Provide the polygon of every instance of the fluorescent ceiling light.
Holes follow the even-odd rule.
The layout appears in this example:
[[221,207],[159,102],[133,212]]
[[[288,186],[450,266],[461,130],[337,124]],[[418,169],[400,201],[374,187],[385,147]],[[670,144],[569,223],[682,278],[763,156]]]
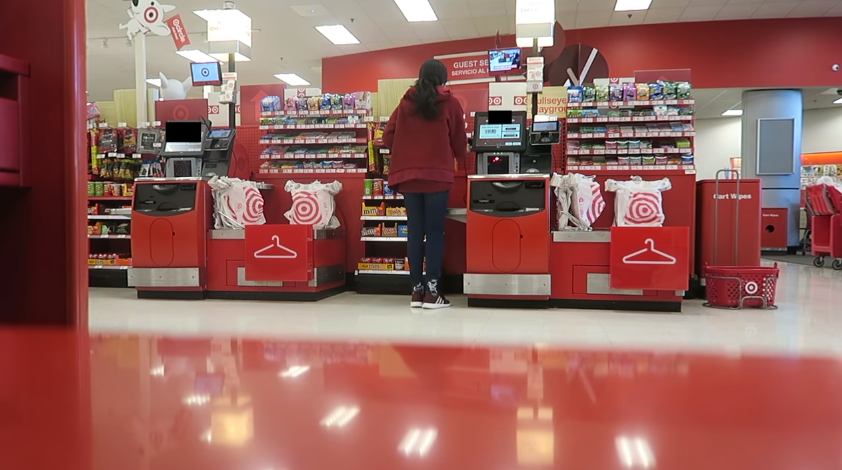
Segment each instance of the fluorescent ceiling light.
[[534,38],[530,37],[519,37],[517,38],[516,39],[516,43],[517,47],[522,48],[532,48],[535,42]]
[[196,63],[218,62],[218,60],[211,56],[206,53],[199,50],[191,49],[193,50],[184,50],[176,51],[176,53],[189,60]]
[[836,100],[832,103],[835,104],[842,104],[842,98],[840,98]]
[[[229,53],[212,53],[208,55],[212,58],[211,62],[229,62],[230,57]],[[234,53],[235,57],[235,62],[247,62],[251,61],[251,58],[244,55],[238,52]]]
[[324,25],[314,27],[323,35],[335,45],[343,45],[360,44],[359,40],[343,25]]
[[401,11],[406,18],[408,22],[428,22],[437,21],[438,19],[428,0],[394,0]]
[[730,109],[721,114],[723,115],[721,116],[742,116],[743,114],[743,110],[737,109]]
[[344,427],[358,415],[360,411],[358,407],[346,407],[342,406],[335,409],[326,417],[320,422],[321,426],[328,427]]
[[633,11],[646,10],[650,7],[652,0],[617,0],[614,10],[619,12],[622,11]]
[[275,77],[291,86],[307,86],[311,83],[296,74],[290,73],[285,73],[283,74],[276,74]]
[[298,377],[302,375],[310,370],[310,366],[293,366],[288,369],[280,373],[279,376],[283,378],[294,378]]

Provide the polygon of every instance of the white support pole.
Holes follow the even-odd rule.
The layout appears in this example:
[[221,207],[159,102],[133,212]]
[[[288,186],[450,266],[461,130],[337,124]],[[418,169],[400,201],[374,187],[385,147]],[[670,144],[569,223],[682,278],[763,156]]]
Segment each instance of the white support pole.
[[137,124],[139,127],[141,123],[149,121],[148,117],[147,102],[147,85],[146,81],[147,77],[146,58],[146,39],[145,35],[141,33],[136,35],[134,39],[135,67],[135,81],[137,116]]

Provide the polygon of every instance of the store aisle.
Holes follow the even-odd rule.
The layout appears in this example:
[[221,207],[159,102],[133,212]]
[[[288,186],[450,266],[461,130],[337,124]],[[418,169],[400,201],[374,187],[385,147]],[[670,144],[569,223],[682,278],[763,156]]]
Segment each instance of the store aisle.
[[443,311],[410,310],[407,297],[366,296],[347,293],[316,304],[225,301],[172,301],[138,300],[131,289],[91,289],[90,330],[96,333],[134,332],[138,333],[197,336],[232,336],[270,338],[315,338],[333,340],[393,341],[411,343],[506,345],[518,344],[566,346],[603,349],[639,349],[725,353],[757,352],[761,353],[842,355],[842,341],[838,341],[838,331],[842,330],[842,315],[832,314],[833,306],[842,305],[842,272],[803,266],[782,264],[782,276],[778,287],[779,309],[775,311],[726,311],[704,308],[701,301],[687,302],[682,314],[640,313],[605,311],[560,310],[540,311],[467,309],[465,298],[454,297],[454,308]]

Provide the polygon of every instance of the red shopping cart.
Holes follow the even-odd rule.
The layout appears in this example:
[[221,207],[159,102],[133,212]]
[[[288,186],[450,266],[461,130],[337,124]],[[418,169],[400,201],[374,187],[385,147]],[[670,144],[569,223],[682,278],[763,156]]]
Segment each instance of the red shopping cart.
[[704,305],[711,308],[734,309],[741,309],[745,307],[755,307],[765,309],[776,309],[775,302],[776,289],[779,272],[777,264],[773,267],[757,266],[738,266],[737,240],[740,236],[738,231],[740,216],[740,173],[736,170],[721,170],[716,173],[714,215],[714,243],[713,264],[717,265],[719,255],[717,242],[719,235],[719,220],[718,207],[720,198],[719,187],[720,173],[733,173],[736,177],[736,189],[737,197],[735,203],[735,240],[732,266],[704,266],[703,273],[706,284],[707,301]]
[[836,188],[832,188],[824,184],[816,184],[807,187],[805,192],[807,208],[810,215],[811,227],[810,236],[811,254],[816,257],[813,262],[814,266],[822,268],[825,264],[825,257],[835,258],[831,267],[836,270],[842,270],[842,229],[842,194]]

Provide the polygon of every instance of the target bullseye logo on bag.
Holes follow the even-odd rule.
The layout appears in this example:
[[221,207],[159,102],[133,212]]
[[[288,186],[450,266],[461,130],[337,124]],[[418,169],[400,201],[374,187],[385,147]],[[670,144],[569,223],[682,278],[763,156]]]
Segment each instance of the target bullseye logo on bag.
[[610,287],[616,289],[631,289],[649,291],[683,291],[688,289],[690,275],[689,268],[690,251],[689,246],[689,227],[611,227],[610,267]]
[[293,195],[292,221],[296,224],[305,225],[321,225],[327,223],[322,221],[322,217],[319,198],[314,192],[306,191],[299,191]]
[[664,220],[661,210],[661,197],[660,193],[648,192],[632,192],[629,196],[629,203],[628,211],[624,214],[624,218],[628,225],[661,225]]

